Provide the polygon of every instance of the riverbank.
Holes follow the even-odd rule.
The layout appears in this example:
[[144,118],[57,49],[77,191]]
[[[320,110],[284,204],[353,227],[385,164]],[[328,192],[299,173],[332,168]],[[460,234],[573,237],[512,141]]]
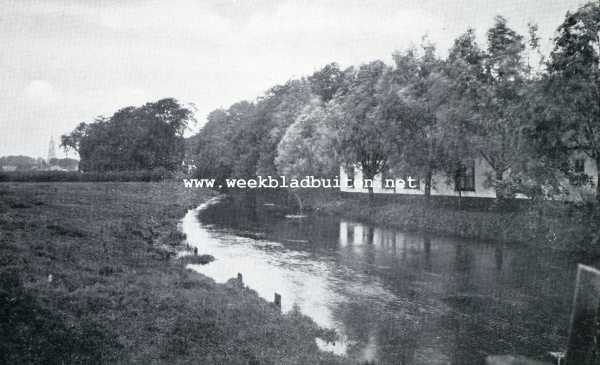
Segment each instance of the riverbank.
[[261,299],[251,289],[241,288],[234,282],[221,285],[206,277],[188,270],[173,254],[181,245],[183,237],[175,227],[186,211],[216,194],[208,190],[186,189],[178,183],[2,183],[0,190],[0,363],[158,363],[245,364],[339,364],[347,361],[318,350],[314,338],[326,334],[312,320],[296,312],[282,315],[272,304]]
[[367,223],[387,226],[404,230],[424,232],[499,243],[512,243],[532,245],[536,247],[576,252],[584,252],[588,255],[600,255],[600,231],[597,226],[600,216],[600,212],[598,208],[553,202],[541,202],[534,204],[521,204],[508,207],[498,207],[490,202],[463,204],[460,208],[456,202],[436,200],[428,202],[424,199],[409,198],[405,199],[379,197],[371,207],[367,195],[320,192],[322,193],[304,194],[302,198],[307,208],[322,214],[335,215]]

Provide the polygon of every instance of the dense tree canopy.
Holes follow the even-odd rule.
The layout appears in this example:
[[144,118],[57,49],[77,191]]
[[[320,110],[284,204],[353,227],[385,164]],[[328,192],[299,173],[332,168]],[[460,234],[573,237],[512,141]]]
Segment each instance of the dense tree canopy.
[[70,134],[62,136],[61,144],[64,148],[77,150],[80,157],[80,170],[85,171],[114,171],[137,170],[151,170],[161,168],[171,171],[175,170],[181,163],[184,157],[184,143],[183,134],[189,123],[193,121],[193,115],[192,110],[182,106],[174,99],[168,98],[152,103],[148,103],[140,107],[126,107],[113,114],[110,118],[104,117],[98,117],[93,123],[82,123]]
[[[586,156],[596,162],[596,166],[600,166],[600,41],[599,37],[600,25],[600,5],[595,1],[584,6],[573,13],[568,13],[564,22],[560,25],[553,50],[547,63],[547,70],[540,83],[540,92],[535,104],[535,113],[533,113],[535,124],[531,135],[541,156],[548,159],[572,177],[577,174],[573,156]],[[596,173],[596,198],[600,201],[600,186]]]
[[[485,160],[493,172],[489,178],[498,198],[513,196],[517,191],[532,196],[562,191],[544,187],[561,185],[560,169],[581,183],[594,185],[600,194],[597,179],[588,179],[576,159],[583,155],[600,165],[600,5],[596,1],[568,14],[557,30],[554,49],[547,59],[542,55],[535,25],[530,23],[528,38],[518,33],[499,15],[486,34],[485,47],[477,43],[474,29],[469,29],[455,40],[446,57],[441,59],[433,45],[424,40],[422,47],[393,53],[394,65],[378,60],[345,69],[333,62],[307,77],[291,80],[271,88],[262,96],[252,101],[244,101],[211,112],[201,131],[184,145],[183,132],[193,119],[193,112],[172,99],[121,109],[110,117],[100,117],[91,123],[82,123],[69,134],[62,137],[62,147],[76,149],[81,157],[80,168],[85,171],[129,170],[162,168],[173,170],[185,159],[194,163],[198,175],[223,179],[232,175],[238,178],[280,174],[298,177],[303,175],[330,176],[337,173],[339,166],[353,164],[359,166],[366,180],[390,169],[420,175],[428,196],[433,186],[432,176],[442,174],[457,182],[468,161]],[[547,66],[535,72],[531,64],[532,54]]]
[[280,174],[289,177],[300,178],[309,175],[314,175],[318,177],[331,177],[337,175],[339,164],[335,143],[336,130],[328,113],[327,107],[319,99],[315,98],[308,104],[286,131],[278,146],[275,162]]
[[[421,177],[427,196],[432,188],[432,176],[442,174],[455,181],[468,161],[483,160],[492,168],[488,183],[495,188],[497,197],[510,197],[519,192],[532,196],[563,192],[557,166],[570,176],[573,171],[573,153],[585,154],[600,164],[600,60],[598,32],[600,25],[600,9],[598,3],[590,3],[567,17],[558,30],[554,50],[548,59],[541,54],[535,24],[530,24],[528,37],[519,34],[499,15],[486,34],[486,45],[479,47],[473,28],[456,38],[445,59],[439,57],[433,45],[424,40],[422,47],[394,53],[393,67],[379,60],[343,70],[335,63],[330,63],[306,78],[295,79],[272,88],[262,97],[254,101],[235,104],[226,110],[217,110],[209,115],[208,122],[198,135],[195,153],[200,174],[223,177],[230,174],[240,177],[280,174],[293,176],[334,174],[340,165],[357,164],[367,180],[386,170],[408,171]],[[531,64],[532,56],[542,61],[546,60],[546,70],[535,71]]]

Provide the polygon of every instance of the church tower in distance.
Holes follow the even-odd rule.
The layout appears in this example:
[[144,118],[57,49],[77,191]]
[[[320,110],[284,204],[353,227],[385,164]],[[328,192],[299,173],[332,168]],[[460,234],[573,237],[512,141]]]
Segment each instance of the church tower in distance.
[[56,158],[56,154],[55,143],[52,137],[51,138],[49,144],[48,154],[48,158],[47,161],[50,162],[51,160]]

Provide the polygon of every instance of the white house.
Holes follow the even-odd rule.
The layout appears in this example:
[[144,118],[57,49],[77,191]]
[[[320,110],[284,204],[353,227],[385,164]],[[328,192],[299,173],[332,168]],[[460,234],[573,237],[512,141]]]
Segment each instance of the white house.
[[[467,162],[457,179],[448,179],[447,175],[433,175],[431,192],[431,196],[443,196],[489,198],[496,198],[495,190],[490,181],[490,176],[494,176],[494,171],[484,158],[480,158]],[[377,194],[425,195],[425,182],[417,176],[411,176],[407,173],[400,176],[393,176],[386,174],[377,174],[372,181],[373,192]],[[340,167],[340,191],[354,193],[368,193],[368,188],[365,184],[362,172],[358,164],[351,164]],[[571,185],[565,176],[559,178],[563,186],[568,193],[558,198],[563,200],[576,201],[586,200],[595,195],[595,189],[589,185],[580,187]],[[575,165],[577,172],[584,172],[589,176],[593,176],[593,187],[597,182],[597,168],[595,162],[588,158],[575,159]],[[516,198],[526,198],[519,194]]]

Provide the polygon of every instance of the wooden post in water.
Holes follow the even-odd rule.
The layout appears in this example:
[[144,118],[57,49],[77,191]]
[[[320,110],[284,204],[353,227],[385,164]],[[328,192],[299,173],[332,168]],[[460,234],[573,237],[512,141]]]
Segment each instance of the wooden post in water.
[[277,293],[275,293],[274,296],[274,302],[275,306],[279,308],[281,311],[281,295]]
[[575,292],[574,296],[568,345],[566,361],[566,365],[596,365],[600,363],[600,271],[588,266],[579,264],[578,267]]

